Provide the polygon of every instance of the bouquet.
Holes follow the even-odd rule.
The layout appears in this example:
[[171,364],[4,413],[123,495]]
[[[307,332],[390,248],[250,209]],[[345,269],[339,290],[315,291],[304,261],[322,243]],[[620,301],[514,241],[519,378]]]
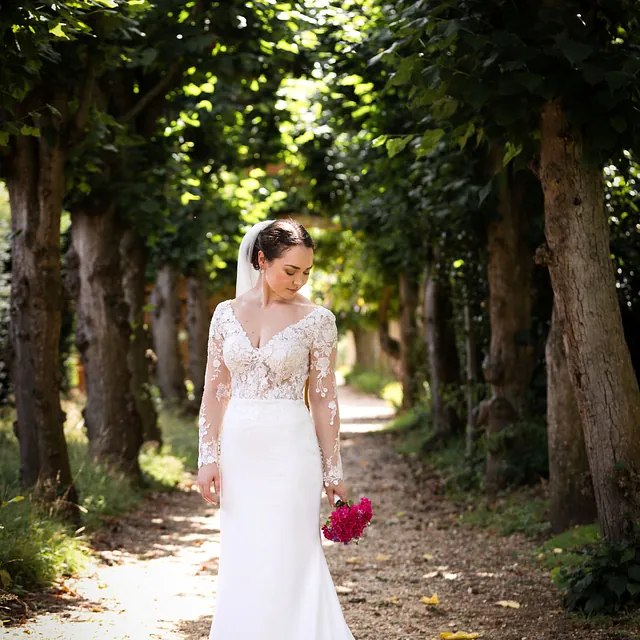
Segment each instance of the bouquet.
[[332,541],[347,544],[353,540],[358,544],[359,539],[362,535],[364,530],[370,523],[372,519],[372,511],[370,499],[363,497],[357,505],[350,501],[345,502],[340,499],[336,500],[336,507],[322,528],[323,533],[325,538]]

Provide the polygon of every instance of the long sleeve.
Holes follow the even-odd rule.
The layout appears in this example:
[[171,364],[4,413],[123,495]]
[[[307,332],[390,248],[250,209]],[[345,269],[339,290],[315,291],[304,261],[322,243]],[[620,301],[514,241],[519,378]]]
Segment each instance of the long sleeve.
[[198,467],[208,464],[218,463],[220,451],[220,432],[224,415],[231,393],[231,376],[223,360],[222,351],[224,337],[221,320],[221,308],[219,304],[215,309],[210,325],[208,343],[208,351],[203,394],[199,415],[199,448]]
[[343,471],[340,450],[339,431],[340,423],[335,372],[337,349],[337,330],[334,316],[330,311],[321,315],[318,323],[315,327],[310,357],[309,401],[322,458],[324,485],[337,484],[343,479]]

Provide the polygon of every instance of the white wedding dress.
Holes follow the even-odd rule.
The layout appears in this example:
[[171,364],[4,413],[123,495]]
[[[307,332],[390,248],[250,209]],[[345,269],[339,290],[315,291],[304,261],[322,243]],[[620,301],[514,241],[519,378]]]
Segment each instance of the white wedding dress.
[[[286,327],[258,348],[253,345],[236,316],[228,300],[217,305],[210,325],[207,369],[200,415],[199,465],[218,462],[222,479],[220,503],[220,555],[217,598],[209,640],[354,640],[347,627],[323,551],[320,527],[322,484],[338,483],[342,477],[339,438],[339,417],[334,370],[337,336],[334,314],[323,307],[316,307],[302,319]],[[309,377],[309,399],[313,420],[304,402],[304,386]]]

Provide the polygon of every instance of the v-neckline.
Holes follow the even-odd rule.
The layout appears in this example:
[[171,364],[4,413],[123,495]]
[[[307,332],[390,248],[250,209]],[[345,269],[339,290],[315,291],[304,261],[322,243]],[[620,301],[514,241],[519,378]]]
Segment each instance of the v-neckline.
[[301,323],[320,308],[319,306],[314,307],[312,310],[297,321],[288,325],[282,329],[273,334],[263,345],[255,346],[252,342],[243,326],[236,315],[231,303],[229,299],[228,306],[233,319],[246,339],[250,347],[255,351],[259,352],[272,342],[275,338],[289,329],[298,325]]

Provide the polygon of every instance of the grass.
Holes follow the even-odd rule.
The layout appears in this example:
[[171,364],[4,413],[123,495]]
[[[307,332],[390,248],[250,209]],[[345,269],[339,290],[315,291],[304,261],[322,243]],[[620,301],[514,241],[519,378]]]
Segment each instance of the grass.
[[65,431],[72,473],[79,495],[83,526],[77,531],[56,518],[52,511],[38,504],[28,492],[22,497],[19,481],[19,447],[12,430],[14,416],[5,408],[0,416],[0,581],[5,588],[19,594],[29,590],[51,584],[58,576],[74,573],[82,567],[90,551],[89,536],[113,518],[130,510],[143,498],[145,490],[163,491],[171,490],[184,479],[185,468],[197,467],[197,430],[195,418],[182,416],[176,412],[160,414],[160,421],[166,443],[161,450],[151,447],[143,447],[139,459],[146,486],[146,490],[133,486],[122,473],[90,459],[81,413],[82,403],[76,398],[64,402],[63,407],[66,413]]
[[402,402],[402,387],[401,383],[390,377],[382,373],[361,368],[357,366],[344,375],[346,382],[362,393],[371,394],[375,395],[391,402],[394,406],[399,407]]
[[601,541],[598,524],[587,525],[574,527],[550,538],[534,550],[534,554],[541,566],[549,570],[565,566],[573,566],[580,563],[583,559],[575,551],[585,546]]
[[520,533],[530,538],[538,538],[549,533],[550,527],[548,520],[548,502],[546,498],[537,496],[535,489],[520,489],[503,495],[492,501],[475,496],[473,507],[463,514],[461,519],[464,524],[485,528],[498,534],[504,536]]

